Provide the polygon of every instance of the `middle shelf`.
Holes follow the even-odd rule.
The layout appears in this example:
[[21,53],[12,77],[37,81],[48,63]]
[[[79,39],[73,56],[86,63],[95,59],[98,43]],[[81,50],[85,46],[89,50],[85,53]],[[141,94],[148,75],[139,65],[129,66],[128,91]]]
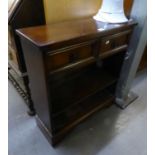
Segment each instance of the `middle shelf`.
[[61,83],[58,83],[58,85],[55,81],[53,84],[50,84],[50,91],[51,101],[53,104],[52,108],[52,112],[56,115],[60,113],[66,109],[74,104],[78,104],[80,102],[84,100],[90,96],[103,89],[115,83],[117,79],[116,77],[112,75],[103,67],[97,67],[96,63],[94,66],[93,64],[90,68],[86,69],[82,72],[71,78],[72,77],[70,77]]

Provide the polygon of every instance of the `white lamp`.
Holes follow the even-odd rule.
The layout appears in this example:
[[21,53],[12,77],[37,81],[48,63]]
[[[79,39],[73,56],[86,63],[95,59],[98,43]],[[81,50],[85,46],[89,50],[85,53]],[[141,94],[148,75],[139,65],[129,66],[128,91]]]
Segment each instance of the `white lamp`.
[[124,10],[124,0],[103,0],[102,5],[100,9],[96,15],[94,17],[95,20],[103,22],[114,23],[123,23],[128,22],[128,20],[125,15]]

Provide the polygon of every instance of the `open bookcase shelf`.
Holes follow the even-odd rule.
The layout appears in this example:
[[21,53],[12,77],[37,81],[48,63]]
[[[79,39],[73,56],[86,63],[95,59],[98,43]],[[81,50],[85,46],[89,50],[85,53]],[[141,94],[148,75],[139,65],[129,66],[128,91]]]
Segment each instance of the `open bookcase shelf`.
[[52,110],[53,115],[56,115],[60,113],[66,109],[74,104],[77,104],[81,102],[89,97],[94,94],[115,83],[117,79],[116,77],[107,72],[106,68],[102,67],[97,67],[97,65],[95,64],[90,67],[85,69],[84,70],[84,71],[79,74],[77,72],[77,76],[71,77],[67,79],[63,82],[60,84],[59,82],[58,85],[55,81],[55,85],[54,87],[51,83],[51,97],[52,103],[55,103],[52,108],[53,112]]
[[55,132],[59,132],[59,129],[61,129],[65,130],[66,127],[72,128],[72,126],[74,126],[88,117],[97,111],[103,108],[105,108],[113,104],[114,100],[114,96],[107,90],[105,89],[102,91],[98,92],[95,94],[82,101],[77,104],[72,104],[74,105],[70,106],[56,116],[53,116],[53,125],[55,126],[55,130],[52,131]]
[[116,83],[117,79],[117,77],[108,72],[108,67],[105,65],[101,65],[100,67],[95,63],[90,66],[83,69],[81,69],[80,74],[74,72],[74,76],[71,76],[66,79],[61,83],[54,81],[54,87],[51,83],[50,93],[51,91],[52,113],[53,122],[55,129],[55,131],[58,131],[67,125],[68,127],[68,124],[73,124],[70,122],[75,122],[82,119],[100,109],[113,102],[114,96],[108,89],[108,88],[112,86]]

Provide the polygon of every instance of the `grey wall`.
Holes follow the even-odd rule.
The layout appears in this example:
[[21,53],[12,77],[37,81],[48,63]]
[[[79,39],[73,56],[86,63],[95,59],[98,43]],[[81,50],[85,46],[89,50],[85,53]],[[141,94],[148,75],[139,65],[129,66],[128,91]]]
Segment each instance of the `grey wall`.
[[[121,73],[119,81],[117,86],[116,95],[116,104],[123,108],[127,106],[132,100],[134,100],[133,97],[137,98],[136,97],[135,95],[130,95],[130,90],[132,82],[134,78],[139,64],[145,48],[147,40],[147,1],[145,0],[135,0],[133,6],[131,13],[131,19],[132,19],[138,22],[138,24],[133,33],[126,56],[124,62]],[[132,99],[128,99],[131,97]]]

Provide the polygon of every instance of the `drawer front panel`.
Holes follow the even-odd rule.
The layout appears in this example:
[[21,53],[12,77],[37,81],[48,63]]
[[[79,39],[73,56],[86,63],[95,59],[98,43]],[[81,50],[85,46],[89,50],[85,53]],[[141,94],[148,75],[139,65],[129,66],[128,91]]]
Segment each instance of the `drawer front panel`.
[[101,48],[101,53],[103,53],[114,49],[120,47],[124,45],[127,45],[128,43],[129,38],[130,34],[130,31],[126,31],[128,32],[125,32],[121,34],[117,34],[113,36],[102,39]]
[[124,35],[119,37],[118,37],[114,39],[114,46],[117,47],[128,44],[128,39],[129,41],[128,37],[129,39],[129,35]]
[[49,71],[61,68],[62,67],[64,67],[81,61],[82,60],[86,59],[93,56],[92,50],[92,46],[90,44],[88,45],[82,46],[68,49],[61,52],[60,52],[53,54],[50,55],[49,53],[46,57],[46,64]]

